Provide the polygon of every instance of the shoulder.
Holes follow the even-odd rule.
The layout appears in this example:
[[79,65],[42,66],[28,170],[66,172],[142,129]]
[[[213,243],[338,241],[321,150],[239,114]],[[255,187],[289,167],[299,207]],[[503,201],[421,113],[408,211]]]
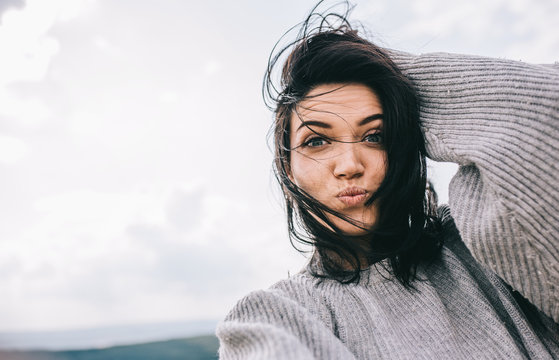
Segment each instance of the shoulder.
[[319,358],[323,359],[352,358],[351,354],[346,347],[334,334],[327,318],[328,312],[317,290],[317,279],[304,272],[285,280],[280,281],[268,289],[264,290],[253,291],[241,299],[233,308],[224,320],[218,324],[216,333],[220,341],[220,354],[221,358],[238,359],[250,357],[255,358],[281,359],[302,358]]
[[310,275],[307,271],[304,270],[299,273],[287,279],[279,281],[267,289],[253,291],[240,299],[227,316],[224,321],[271,321],[270,317],[278,316],[282,317],[291,316],[295,313],[299,316],[305,314],[308,316],[317,313],[318,287],[319,280]]

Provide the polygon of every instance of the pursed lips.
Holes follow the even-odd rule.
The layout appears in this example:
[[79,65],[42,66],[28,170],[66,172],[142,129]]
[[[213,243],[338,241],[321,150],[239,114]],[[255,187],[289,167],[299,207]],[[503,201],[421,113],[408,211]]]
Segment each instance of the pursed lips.
[[348,206],[354,206],[364,202],[366,200],[368,192],[362,188],[356,187],[349,187],[340,192],[337,196],[338,199]]

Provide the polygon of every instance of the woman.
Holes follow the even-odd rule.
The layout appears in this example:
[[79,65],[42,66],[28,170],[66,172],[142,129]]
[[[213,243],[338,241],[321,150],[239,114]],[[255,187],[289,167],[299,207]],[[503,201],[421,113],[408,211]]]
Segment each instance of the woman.
[[[325,26],[332,18],[322,18],[319,27],[311,29],[312,15],[305,23],[299,39],[290,47],[281,74],[281,83],[275,96],[270,76],[282,52],[272,59],[266,81],[276,115],[274,134],[276,174],[284,192],[291,238],[314,245],[314,255],[308,266],[298,274],[242,299],[216,330],[221,342],[220,356],[225,359],[370,359],[374,358],[415,359],[484,359],[559,358],[559,186],[559,67],[530,65],[518,62],[448,54],[411,55],[383,50],[358,35],[341,15],[341,26]],[[437,161],[453,161],[461,165],[450,186],[450,206],[435,209],[436,198],[426,183],[425,155]]]

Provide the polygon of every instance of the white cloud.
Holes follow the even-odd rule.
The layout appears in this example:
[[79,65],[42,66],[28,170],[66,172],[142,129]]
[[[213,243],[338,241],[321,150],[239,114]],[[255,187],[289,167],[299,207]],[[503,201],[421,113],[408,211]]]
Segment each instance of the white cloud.
[[0,116],[13,127],[27,129],[38,129],[51,115],[51,110],[44,101],[39,98],[22,98],[0,88],[0,102],[2,105],[0,108]]
[[3,15],[0,30],[0,47],[3,51],[0,70],[0,86],[11,82],[23,80],[30,81],[38,81],[44,77],[51,57],[58,51],[58,42],[45,34],[53,24],[54,19],[48,6],[45,12],[40,7],[39,3],[31,1],[24,9],[15,9],[9,10]]
[[3,135],[0,135],[0,163],[11,164],[15,163],[21,160],[29,151],[29,147],[26,142],[25,142],[20,139]]
[[[532,62],[547,62],[556,61],[559,57],[559,34],[554,30],[559,14],[559,2],[552,0],[533,1],[525,0],[508,1],[504,0],[461,0],[449,2],[442,0],[420,0],[416,1],[396,0],[387,5],[386,0],[374,9],[367,9],[367,3],[357,5],[357,13],[364,14],[363,18],[376,34],[376,38],[389,39],[383,45],[413,52],[446,51],[451,52],[470,53],[495,57],[504,57]],[[365,9],[359,9],[363,4]]]
[[215,60],[209,60],[204,66],[204,72],[208,75],[213,75],[219,72],[222,68],[222,64],[219,62]]
[[[248,229],[241,225],[261,222],[259,209],[250,209],[246,204],[226,198],[195,184],[182,184],[171,187],[134,188],[124,192],[111,193],[88,190],[69,191],[39,199],[34,205],[39,220],[29,223],[26,230],[18,237],[3,240],[3,253],[0,258],[1,286],[10,289],[8,295],[0,299],[0,315],[4,320],[3,326],[27,328],[86,326],[134,321],[156,321],[198,317],[219,317],[238,297],[261,281],[268,284],[270,271],[285,276],[284,270],[298,261],[283,255],[289,247],[286,240],[278,246],[275,236],[281,237],[281,231],[270,232],[274,227],[265,224]],[[269,252],[268,260],[261,257],[262,252]],[[269,259],[274,256],[280,261],[272,264]]]
[[96,1],[97,0],[50,0],[48,5],[56,7],[56,16],[57,20],[62,21],[68,21],[75,18],[79,16],[85,12],[92,9]]
[[[50,106],[38,96],[22,96],[7,86],[20,82],[39,82],[45,79],[52,59],[60,51],[60,45],[57,39],[49,35],[49,31],[57,21],[70,19],[83,12],[91,1],[83,0],[79,1],[59,0],[46,1],[38,0],[28,0],[23,8],[10,8],[2,14],[0,29],[0,47],[2,55],[0,59],[0,116],[5,124],[13,129],[24,130],[37,130],[51,115]],[[2,138],[0,162],[13,163],[22,158],[28,151],[28,147],[21,139]]]
[[173,91],[165,91],[159,94],[159,101],[164,104],[168,104],[175,103],[179,100],[179,94]]
[[103,136],[104,133],[110,129],[110,120],[100,115],[80,110],[72,116],[71,116],[68,124],[71,135],[80,138],[87,137],[96,139]]
[[438,196],[439,204],[448,204],[448,185],[453,176],[455,175],[458,169],[458,165],[453,163],[448,163],[434,162],[428,159],[427,163],[428,169],[428,177],[432,182],[436,192]]

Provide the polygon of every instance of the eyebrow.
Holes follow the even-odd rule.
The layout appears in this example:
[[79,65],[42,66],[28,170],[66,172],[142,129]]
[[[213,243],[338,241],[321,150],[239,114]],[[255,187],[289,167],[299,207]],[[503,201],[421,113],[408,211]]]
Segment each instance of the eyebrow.
[[[301,129],[302,127],[306,127],[313,126],[328,129],[332,128],[333,127],[329,124],[321,121],[314,120],[311,120],[307,121],[302,121],[301,123],[296,130],[297,131]],[[374,114],[365,118],[358,123],[358,126],[362,126],[379,119],[383,119],[383,114],[378,113],[380,114]]]
[[306,127],[313,126],[317,127],[330,129],[332,126],[326,123],[319,121],[314,120],[310,120],[308,121],[302,121],[296,131],[300,130],[302,127]]
[[382,119],[383,119],[383,114],[379,113],[378,114],[374,114],[368,117],[367,117],[359,122],[358,126],[362,126],[367,124],[375,120]]

